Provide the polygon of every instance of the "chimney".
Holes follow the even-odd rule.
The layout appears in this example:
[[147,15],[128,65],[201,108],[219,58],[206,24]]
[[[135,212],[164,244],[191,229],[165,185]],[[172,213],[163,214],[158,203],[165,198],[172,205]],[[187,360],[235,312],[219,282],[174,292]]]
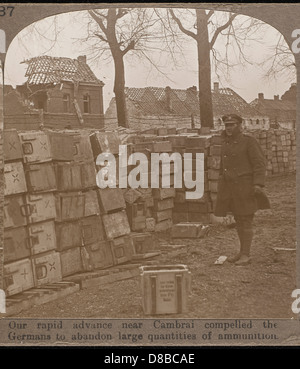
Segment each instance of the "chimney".
[[196,86],[192,86],[192,87],[187,88],[187,91],[189,91],[197,95],[197,87]]
[[79,63],[85,63],[86,65],[87,60],[86,55],[80,55],[82,56],[78,56],[77,59]]
[[166,101],[167,109],[170,111],[172,111],[172,105],[170,93],[171,91],[171,89],[168,85],[165,89]]
[[258,99],[260,100],[264,100],[264,94],[262,93],[258,93]]
[[214,92],[219,92],[219,82],[214,82]]
[[274,95],[274,101],[279,101],[279,95]]

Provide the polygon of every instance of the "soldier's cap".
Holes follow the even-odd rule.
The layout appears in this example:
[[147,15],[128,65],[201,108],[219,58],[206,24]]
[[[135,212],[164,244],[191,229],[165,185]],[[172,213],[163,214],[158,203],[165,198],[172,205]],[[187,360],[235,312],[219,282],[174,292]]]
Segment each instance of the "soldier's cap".
[[231,123],[241,124],[242,122],[242,117],[241,117],[236,114],[227,114],[229,115],[224,115],[222,118],[222,122],[223,120],[224,124]]

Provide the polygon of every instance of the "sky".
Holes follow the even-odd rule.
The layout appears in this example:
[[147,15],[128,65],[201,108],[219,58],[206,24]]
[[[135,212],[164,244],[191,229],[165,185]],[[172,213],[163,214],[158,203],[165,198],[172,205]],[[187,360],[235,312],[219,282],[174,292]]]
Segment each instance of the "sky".
[[[27,27],[14,39],[8,48],[4,71],[5,83],[13,86],[23,84],[26,80],[25,73],[27,65],[20,62],[35,56],[45,55],[75,58],[80,55],[87,55],[87,62],[97,77],[104,82],[104,108],[106,109],[113,96],[114,67],[112,61],[100,59],[95,63],[86,48],[85,44],[77,42],[85,33],[87,28],[86,17],[86,12],[58,15],[55,22],[56,28],[59,32],[54,43],[53,38],[53,17],[39,21],[35,29],[38,29],[42,36],[32,32],[32,27]],[[268,79],[264,78],[266,69],[259,64],[272,54],[279,32],[270,26],[266,26],[255,38],[260,38],[260,42],[254,42],[249,38],[244,50],[251,62],[244,67],[237,65],[231,70],[230,78],[225,78],[225,74],[216,75],[212,70],[212,82],[219,82],[220,87],[230,87],[248,102],[250,102],[257,97],[258,93],[264,93],[266,98],[271,98],[275,95],[282,95],[296,79],[295,73],[288,78],[284,75],[278,74],[276,78]],[[145,87],[149,86],[162,87],[168,86],[172,88],[183,89],[198,85],[197,68],[197,51],[195,41],[186,37],[184,55],[180,68],[175,67],[167,57],[161,61],[164,65],[164,75],[158,73],[154,67],[147,63],[133,58],[128,54],[125,59],[126,77],[126,87]],[[220,37],[215,45],[221,56],[225,53],[225,38]],[[234,54],[238,51],[234,48],[230,51]]]

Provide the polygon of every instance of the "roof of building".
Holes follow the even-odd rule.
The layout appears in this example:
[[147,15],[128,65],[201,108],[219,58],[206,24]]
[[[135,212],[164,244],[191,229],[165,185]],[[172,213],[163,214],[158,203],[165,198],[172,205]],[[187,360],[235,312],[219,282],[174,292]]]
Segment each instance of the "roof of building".
[[[133,102],[135,106],[139,109],[141,114],[146,115],[166,115],[189,116],[192,114],[199,115],[199,103],[197,90],[194,86],[185,90],[181,89],[172,89],[169,87],[164,88],[154,87],[147,87],[145,88],[126,88],[125,91],[127,98]],[[217,88],[212,91],[213,110],[215,116],[221,116],[225,114],[232,113],[238,114],[244,118],[248,118],[262,115],[255,107],[251,106],[240,96],[231,89],[229,88]]]
[[61,81],[84,82],[95,84],[103,84],[94,74],[86,62],[85,57],[76,59],[73,59],[65,57],[52,57],[44,55],[32,58],[23,62],[29,65],[26,71],[25,77],[28,77],[27,83],[31,85],[34,84],[43,84],[60,83]]

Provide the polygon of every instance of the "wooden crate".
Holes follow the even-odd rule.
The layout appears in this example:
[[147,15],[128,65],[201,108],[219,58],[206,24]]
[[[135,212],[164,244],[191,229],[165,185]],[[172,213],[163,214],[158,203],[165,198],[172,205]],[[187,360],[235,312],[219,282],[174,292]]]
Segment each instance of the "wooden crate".
[[112,239],[126,235],[130,233],[131,232],[129,223],[127,215],[125,211],[121,211],[119,212],[108,214],[104,214],[102,217],[104,227],[106,235],[108,239]]
[[88,217],[85,217],[80,220],[80,224],[82,232],[82,239],[83,245],[87,245],[95,243],[99,241],[101,241],[105,240],[105,232],[103,226],[102,220],[100,216],[92,216]]
[[101,212],[106,214],[122,210],[126,208],[126,205],[125,200],[123,195],[123,191],[119,188],[107,188],[103,189],[98,189],[99,200]]
[[161,211],[169,209],[172,209],[174,206],[174,199],[172,198],[167,198],[163,200],[155,200],[154,203],[154,211]]
[[50,142],[48,136],[45,132],[39,131],[30,131],[26,132],[19,132],[19,136],[21,144],[24,163],[43,162],[50,161],[52,160]]
[[19,137],[18,133],[16,129],[5,129],[3,132],[3,150],[4,160],[5,162],[12,161],[21,160],[23,159],[21,143]]
[[142,300],[142,304],[143,310],[145,315],[165,314],[184,313],[188,311],[188,299],[191,288],[191,276],[187,266],[180,264],[176,265],[140,266],[140,272]]
[[30,192],[45,192],[54,191],[57,189],[56,180],[55,169],[53,163],[40,163],[36,164],[27,164],[25,167],[25,174],[29,193]]
[[19,195],[15,195],[13,196],[4,198],[3,216],[4,218],[4,228],[11,228],[23,226],[27,225],[28,221],[27,220],[27,216],[30,210],[26,202],[25,196]]
[[34,282],[36,287],[44,285],[49,283],[53,283],[58,282],[62,280],[62,275],[60,257],[60,253],[52,251],[34,256],[31,258],[34,278]]
[[82,186],[81,175],[81,164],[76,162],[60,162],[55,165],[55,169],[57,186],[57,191],[72,191],[81,190]]
[[79,273],[83,271],[83,268],[81,256],[81,252],[80,247],[74,247],[76,248],[71,248],[67,250],[65,250],[59,253],[60,257],[61,269],[62,277],[64,277],[72,275],[76,273]]
[[56,221],[66,221],[78,219],[84,217],[85,211],[85,195],[81,192],[71,192],[67,193],[58,193],[55,195],[56,205],[56,214],[57,212]]
[[30,250],[29,246],[28,233],[26,227],[17,227],[19,228],[8,229],[4,229],[4,243],[3,245],[4,249],[3,255],[4,253],[4,263],[12,262],[20,259],[24,259],[30,257]]
[[81,224],[79,220],[74,221],[55,223],[55,230],[57,242],[57,249],[60,251],[65,250],[71,248],[78,247],[82,245],[82,235]]
[[73,137],[63,132],[48,131],[47,133],[48,135],[51,148],[51,152],[52,160],[55,161],[72,161],[74,160],[74,156]]
[[125,236],[121,237],[115,238],[110,241],[111,248],[114,262],[115,265],[121,264],[127,262],[131,260],[135,252],[133,242],[131,237],[129,236]]
[[4,166],[4,194],[5,196],[23,193],[27,193],[27,186],[24,169],[23,164],[22,162],[12,162],[10,163],[5,163]]
[[55,219],[56,217],[56,211],[55,198],[53,193],[42,193],[38,194],[26,194],[26,204],[30,207],[30,212],[28,218],[28,223],[32,223],[41,222],[48,220]]
[[97,191],[92,189],[91,190],[83,191],[82,194],[84,195],[85,199],[85,204],[84,217],[86,217],[94,215],[99,215],[100,213],[100,208]]
[[83,267],[85,271],[91,271],[97,269],[107,268],[114,265],[113,257],[109,241],[97,241],[95,243],[81,247],[81,256]]
[[115,132],[94,132],[90,137],[91,144],[93,152],[95,158],[100,154],[104,152],[109,152],[113,154],[119,154],[119,150],[120,140],[118,136]]
[[53,250],[55,250],[57,246],[56,240],[56,236],[55,227],[54,221],[48,221],[39,223],[28,225],[28,235],[31,255],[34,255]]
[[4,277],[4,289],[6,296],[11,296],[19,293],[25,291],[34,287],[34,280],[32,266],[30,259],[26,258],[21,260],[15,261],[11,263],[6,264],[3,271]]

